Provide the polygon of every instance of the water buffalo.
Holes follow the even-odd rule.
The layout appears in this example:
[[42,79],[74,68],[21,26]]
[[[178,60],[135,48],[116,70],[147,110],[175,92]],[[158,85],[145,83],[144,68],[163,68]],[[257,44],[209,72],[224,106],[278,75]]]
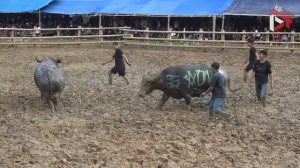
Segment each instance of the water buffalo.
[[[199,97],[202,93],[208,89],[209,85],[212,75],[211,67],[208,65],[192,65],[189,64],[185,65],[180,65],[164,69],[163,71],[149,77],[143,77],[141,83],[141,87],[137,95],[142,98],[146,95],[150,93],[154,90],[160,90],[164,92],[161,100],[158,107],[161,110],[166,101],[171,97],[176,99],[180,99],[184,98],[187,105],[188,110],[191,110],[191,97]],[[230,79],[228,74],[223,70],[219,70],[224,76],[226,81],[226,85],[233,91],[230,87]]]
[[35,82],[41,93],[41,98],[46,100],[47,102],[51,107],[53,112],[57,110],[58,102],[58,98],[63,90],[65,86],[65,81],[63,72],[59,69],[58,64],[58,63],[62,63],[60,58],[56,58],[56,59],[49,57],[47,57],[41,60],[40,60],[36,58],[36,60],[39,64],[37,66],[34,73],[34,78]]

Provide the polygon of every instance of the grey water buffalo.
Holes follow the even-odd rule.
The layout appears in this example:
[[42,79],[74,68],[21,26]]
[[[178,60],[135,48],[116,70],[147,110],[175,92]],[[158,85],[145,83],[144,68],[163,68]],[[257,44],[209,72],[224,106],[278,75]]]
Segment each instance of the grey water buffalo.
[[[202,93],[208,89],[210,81],[212,77],[212,71],[210,65],[194,65],[189,64],[185,65],[180,65],[172,67],[169,67],[158,73],[154,75],[143,78],[141,82],[141,87],[137,95],[142,98],[154,90],[159,90],[163,91],[163,95],[158,107],[161,110],[166,101],[171,97],[176,99],[180,99],[184,98],[187,105],[188,110],[191,110],[191,97],[199,97]],[[232,90],[230,87],[230,79],[228,74],[224,70],[220,69],[219,71],[224,75],[226,84],[230,89],[231,91],[235,91],[240,89]]]
[[65,86],[65,81],[63,72],[59,69],[58,64],[62,62],[60,58],[55,58],[47,57],[41,60],[37,59],[35,60],[39,63],[36,68],[34,74],[34,79],[37,86],[40,91],[41,95],[41,98],[46,100],[47,102],[51,107],[53,112],[57,110],[58,108],[58,99]]

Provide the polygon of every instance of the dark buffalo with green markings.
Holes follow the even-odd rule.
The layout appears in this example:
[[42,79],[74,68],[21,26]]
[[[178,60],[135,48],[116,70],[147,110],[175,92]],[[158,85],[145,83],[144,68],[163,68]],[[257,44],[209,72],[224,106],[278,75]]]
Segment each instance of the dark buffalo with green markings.
[[[166,68],[163,71],[151,76],[143,77],[141,83],[141,87],[138,93],[139,97],[143,98],[154,90],[159,90],[163,91],[163,95],[158,107],[161,110],[166,101],[171,97],[177,99],[184,99],[187,105],[188,110],[191,110],[191,97],[199,97],[202,93],[208,89],[212,75],[212,71],[210,66],[204,64],[196,65],[188,64],[186,65],[180,65]],[[219,71],[224,75],[226,81],[226,85],[230,86],[230,80],[229,76],[225,71],[220,69]]]

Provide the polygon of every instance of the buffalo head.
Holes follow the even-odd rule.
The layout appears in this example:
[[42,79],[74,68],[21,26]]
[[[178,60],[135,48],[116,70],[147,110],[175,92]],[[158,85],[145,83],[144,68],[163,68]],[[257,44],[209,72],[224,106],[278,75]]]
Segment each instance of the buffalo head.
[[36,57],[35,58],[38,63],[45,62],[51,62],[55,64],[57,67],[59,62],[60,63],[61,63],[61,59],[59,57],[55,58],[50,57],[46,57],[42,59],[41,60]]
[[142,98],[143,98],[150,93],[155,89],[157,89],[158,86],[157,85],[159,78],[160,80],[161,74],[162,73],[157,73],[157,74],[150,76],[145,76],[142,78],[140,90],[139,89],[138,96]]

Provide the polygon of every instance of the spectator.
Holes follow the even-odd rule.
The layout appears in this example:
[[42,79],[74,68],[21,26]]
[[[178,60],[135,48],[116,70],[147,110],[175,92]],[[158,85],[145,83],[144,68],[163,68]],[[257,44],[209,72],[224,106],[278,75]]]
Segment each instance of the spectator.
[[253,70],[255,74],[256,94],[258,101],[259,101],[264,105],[262,106],[266,106],[267,87],[267,84],[269,81],[271,90],[270,96],[271,95],[273,94],[273,80],[271,68],[271,65],[269,61],[267,61],[267,54],[268,54],[266,50],[260,50],[258,56],[259,54],[259,61],[254,64],[253,69]]
[[254,40],[260,40],[261,38],[261,34],[257,32],[259,31],[257,30],[256,29],[254,35],[253,33]]
[[281,37],[281,42],[289,42],[288,36],[285,34],[284,33]]
[[[249,36],[247,39],[247,43],[249,48],[250,46],[249,55],[248,59],[245,60],[245,65],[248,62],[248,64],[245,69],[244,72],[244,82],[248,82],[247,81],[250,76],[252,76],[252,68],[254,63],[258,60],[258,56],[256,52],[256,49],[254,45],[254,38],[253,36]],[[249,60],[249,62],[247,61]]]
[[[233,34],[232,36],[233,40],[240,41],[238,40],[242,40],[242,35],[240,34]],[[238,32],[238,30],[234,31],[237,32]]]

